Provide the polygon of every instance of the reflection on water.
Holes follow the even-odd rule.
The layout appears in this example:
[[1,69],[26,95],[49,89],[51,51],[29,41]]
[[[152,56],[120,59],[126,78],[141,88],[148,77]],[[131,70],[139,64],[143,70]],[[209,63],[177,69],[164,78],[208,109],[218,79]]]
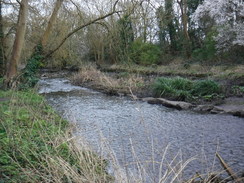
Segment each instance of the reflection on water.
[[[235,171],[244,170],[244,119],[226,115],[199,114],[188,111],[178,111],[173,109],[169,109],[158,105],[152,105],[139,101],[132,101],[124,98],[109,96],[83,88],[71,85],[68,80],[60,79],[47,79],[40,82],[40,93],[45,93],[48,102],[64,117],[78,124],[78,128],[75,134],[85,137],[86,139],[96,151],[101,151],[101,133],[103,137],[102,140],[109,144],[111,149],[115,152],[117,158],[122,165],[137,161],[146,162],[144,161],[157,162],[155,164],[148,163],[146,168],[148,173],[157,176],[159,169],[158,162],[161,161],[164,150],[169,143],[170,145],[166,154],[166,161],[170,162],[178,152],[180,153],[178,157],[185,160],[195,156],[201,159],[191,162],[185,172],[186,175],[193,175],[196,171],[200,172],[212,167],[214,160],[216,149]],[[219,164],[217,160],[215,168],[218,168]]]

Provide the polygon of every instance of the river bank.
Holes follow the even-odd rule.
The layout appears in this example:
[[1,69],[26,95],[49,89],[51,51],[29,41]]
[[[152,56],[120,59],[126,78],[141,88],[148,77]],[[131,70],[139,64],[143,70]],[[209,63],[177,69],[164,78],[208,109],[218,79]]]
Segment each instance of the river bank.
[[[90,182],[105,182],[104,179],[110,180],[103,168],[107,165],[106,161],[100,159],[85,147],[81,147],[82,151],[73,143],[70,132],[68,123],[57,115],[46,103],[41,96],[37,95],[34,91],[0,91],[0,114],[1,118],[0,163],[1,167],[0,172],[0,180],[6,182],[41,182],[63,182],[67,179],[79,182],[82,180]],[[191,129],[186,135],[181,127],[189,125],[187,120],[193,117],[193,128],[197,121],[197,126],[196,137],[203,133],[202,137],[210,137],[206,128],[205,122],[211,122],[212,125],[220,124],[216,130],[225,131],[223,123],[227,125],[226,128],[234,128],[233,124],[229,124],[228,120],[226,116],[199,116],[189,114],[182,112],[173,111],[174,120],[168,112],[164,112],[157,106],[152,107],[145,105],[146,109],[152,109],[154,113],[158,110],[158,115],[163,115],[164,120],[157,124],[153,123],[158,131],[148,135],[157,134],[160,139],[158,142],[166,141],[161,138],[174,138],[173,131],[177,134],[177,140],[180,134],[185,137],[181,139],[197,140],[191,136],[194,134],[189,136],[189,132],[196,132]],[[73,120],[75,114],[77,120],[81,117],[75,109],[82,109],[87,110],[87,116],[80,121],[85,124],[81,126],[88,128],[89,133],[94,130],[94,120],[90,114],[94,112],[96,117],[99,114],[95,107],[92,111],[88,104],[93,105],[90,100],[86,102],[84,107],[76,105],[78,104],[82,105],[83,98],[78,102],[70,103],[70,107],[64,103],[74,100],[76,97],[82,97],[81,93],[58,93],[60,89],[67,88],[62,85],[67,84],[67,80],[62,82],[58,80],[54,80],[50,83],[47,82],[47,87],[51,87],[51,92],[56,91],[48,97],[59,97],[54,100],[62,109],[61,111],[57,109],[61,114],[65,114],[63,110],[71,111]],[[141,121],[141,114],[138,110],[138,104],[134,105],[134,101],[125,101],[121,98],[122,105],[119,104],[118,97],[115,97],[117,107],[113,107],[115,111],[114,115],[118,115],[118,119],[123,119],[124,115],[117,112],[126,110],[125,109],[115,110],[123,106],[129,104],[126,116],[138,116],[139,122],[134,117],[132,121],[129,118],[124,120],[129,122],[126,126],[131,134],[144,133],[140,137],[146,136],[151,125],[150,120]],[[195,154],[197,149],[188,142],[181,147],[175,146],[178,150],[184,147],[189,147],[183,150],[186,154],[191,155]],[[102,115],[105,119],[111,119],[111,110],[108,115],[103,105],[107,102],[100,101],[93,103],[97,108],[109,117]],[[138,139],[142,143],[141,151],[143,146],[146,154],[151,146],[146,140]],[[96,125],[104,124],[106,128],[117,123],[101,119]],[[230,160],[234,158],[229,152],[220,152],[226,160]],[[71,74],[68,72],[63,74],[52,73],[53,78]],[[145,134],[140,124],[148,125],[144,122],[149,122],[147,129]],[[128,134],[116,140],[110,137],[115,142],[128,137]],[[168,152],[170,156],[174,156],[176,152],[174,148],[173,150]],[[115,131],[114,137],[118,137],[118,132],[122,132],[121,128]],[[92,95],[98,95],[98,93],[91,94],[91,100],[98,98]],[[241,124],[239,120],[232,117],[231,122],[237,120],[237,124]],[[230,140],[231,144],[237,139],[230,135],[234,139]],[[211,153],[215,145],[212,143],[213,147],[208,149]],[[106,105],[111,109],[111,101]],[[204,126],[200,123],[205,117]],[[91,129],[89,131],[89,124],[92,120]],[[241,162],[235,159],[234,164]],[[220,179],[213,175],[214,180]],[[194,170],[198,169],[192,165],[191,166]],[[166,136],[162,137],[162,130]],[[197,144],[201,144],[200,138]],[[64,101],[59,101],[62,97]],[[133,108],[129,107],[133,103]],[[188,172],[188,167],[184,171]],[[199,177],[194,177],[194,179],[199,179]],[[239,173],[240,170],[234,170]],[[227,178],[226,182],[231,180]],[[169,127],[170,123],[173,127]],[[93,138],[95,134],[91,134]],[[186,122],[186,125],[181,124]],[[234,151],[238,152],[238,149]],[[143,163],[143,161],[137,163]],[[205,177],[203,174],[206,183]]]
[[[169,97],[161,97],[155,94],[154,88],[154,84],[157,79],[161,77],[174,78],[176,73],[169,76],[169,73],[165,73],[151,70],[146,72],[139,70],[130,70],[127,68],[118,68],[102,69],[103,71],[98,70],[91,66],[81,68],[79,72],[74,74],[69,78],[73,84],[93,89],[110,95],[127,96],[137,100],[142,100],[152,104],[158,104],[182,110],[191,110],[202,113],[223,114],[230,114],[235,116],[244,117],[244,105],[243,76],[240,72],[233,76],[233,73],[228,76],[226,73],[216,74],[211,77],[206,73],[192,74],[194,73],[184,73],[184,76],[190,80],[188,81],[202,80],[209,81],[215,81],[221,87],[221,94],[209,94],[202,97],[192,97],[189,99]],[[183,76],[182,73],[179,75]]]
[[107,165],[106,161],[96,155],[86,146],[82,144],[79,139],[79,146],[76,141],[72,136],[71,132],[72,132],[71,124],[67,121],[63,119],[48,105],[43,97],[37,94],[33,90],[23,91],[4,91],[0,90],[0,182],[87,182],[108,182],[113,179],[107,174],[105,168]]
[[[157,182],[156,180],[161,179],[160,174],[166,174],[165,180],[170,180],[175,174],[170,174],[167,170],[168,166],[173,167],[177,172],[182,170],[179,162],[187,166],[182,173],[184,177],[177,177],[178,183],[192,178],[196,180],[200,179],[196,172],[204,179],[203,182],[208,182],[209,175],[211,175],[210,179],[219,177],[226,178],[226,183],[230,180],[223,169],[215,158],[216,151],[220,153],[223,158],[232,169],[240,178],[243,167],[243,157],[238,154],[242,153],[243,125],[243,120],[232,116],[222,115],[197,114],[190,111],[181,111],[170,109],[157,105],[151,105],[139,100],[131,100],[127,97],[121,97],[111,96],[85,88],[72,85],[67,79],[58,77],[59,78],[46,78],[39,81],[39,92],[45,96],[49,104],[67,120],[75,123],[79,127],[74,134],[83,136],[90,144],[94,148],[95,152],[100,152],[106,156],[107,152],[113,152],[112,161],[115,157],[125,172],[125,180],[132,180],[129,172],[133,172],[134,178],[138,178],[138,181],[127,181],[130,182]],[[160,172],[159,164],[163,157],[165,157],[162,169],[167,171]],[[196,160],[191,161],[191,157],[196,157]],[[104,151],[108,146],[110,151]],[[213,177],[212,172],[216,173]],[[224,182],[223,178],[220,182]],[[167,147],[170,142],[170,147]]]

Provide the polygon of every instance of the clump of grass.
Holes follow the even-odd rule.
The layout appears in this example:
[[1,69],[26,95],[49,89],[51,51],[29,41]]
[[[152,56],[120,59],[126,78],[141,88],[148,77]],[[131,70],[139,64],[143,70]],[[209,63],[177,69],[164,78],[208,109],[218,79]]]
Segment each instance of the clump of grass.
[[194,96],[205,96],[209,95],[220,94],[221,92],[221,88],[219,84],[212,80],[202,80],[198,81],[194,82],[194,83],[191,93]]
[[156,80],[153,86],[154,90],[156,96],[161,96],[173,99],[184,100],[188,97],[190,96],[190,89],[192,88],[193,82],[187,79],[185,79],[180,77],[172,78],[167,78],[164,77],[156,79]]
[[78,146],[71,137],[71,132],[67,121],[60,118],[49,106],[45,104],[43,97],[40,96],[31,91],[20,92],[10,91],[0,91],[0,96],[6,100],[0,101],[0,168],[0,182],[101,182],[105,182],[111,180],[110,176],[106,173],[105,168],[107,163],[101,158],[97,156],[84,146],[80,145]]
[[92,85],[92,88],[99,89],[109,92],[119,92],[127,94],[131,93],[131,91],[136,91],[143,87],[144,87],[144,79],[140,76],[136,74],[130,74],[126,72],[118,76],[120,77],[112,77],[107,74],[102,72],[91,66],[90,66],[82,68],[77,74],[76,74],[71,77],[71,79],[72,83],[80,85],[84,85],[87,86]]
[[154,92],[156,96],[170,98],[168,99],[181,100],[190,100],[198,98],[209,99],[211,99],[221,94],[221,88],[219,84],[214,81],[210,80],[205,80],[191,81],[191,80],[179,77],[172,78],[168,78],[162,77],[163,78],[158,78],[153,85]]

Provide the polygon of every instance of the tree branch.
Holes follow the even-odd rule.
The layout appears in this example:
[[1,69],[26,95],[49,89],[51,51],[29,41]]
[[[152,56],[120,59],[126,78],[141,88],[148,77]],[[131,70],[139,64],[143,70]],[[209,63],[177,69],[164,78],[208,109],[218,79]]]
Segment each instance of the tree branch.
[[21,2],[18,0],[16,0],[19,5],[21,5]]
[[[97,22],[106,18],[113,15],[113,14],[118,13],[123,11],[115,11],[115,10],[105,15],[99,17],[84,24],[78,27],[69,33],[60,43],[57,47],[44,56],[44,60],[45,59],[49,57],[61,47],[69,37],[70,37],[75,33],[84,28],[92,24],[97,23]],[[116,2],[117,4],[118,0]]]

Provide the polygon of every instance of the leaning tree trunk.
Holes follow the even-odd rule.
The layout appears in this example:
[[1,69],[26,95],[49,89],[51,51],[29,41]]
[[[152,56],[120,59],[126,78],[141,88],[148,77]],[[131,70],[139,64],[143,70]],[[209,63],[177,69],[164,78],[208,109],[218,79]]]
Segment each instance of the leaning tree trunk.
[[2,1],[0,1],[0,76],[1,78],[4,74],[5,68],[5,61],[6,63],[5,59],[6,61],[5,57],[4,42],[3,24],[2,13]]
[[14,87],[15,83],[14,81],[17,74],[17,68],[20,58],[24,42],[25,34],[26,30],[26,26],[28,10],[28,0],[22,0],[20,4],[20,8],[18,18],[17,30],[16,32],[14,44],[12,53],[11,58],[9,61],[6,73],[5,86],[5,87],[10,88]]
[[45,30],[41,39],[34,49],[31,56],[30,57],[27,61],[27,63],[20,76],[18,79],[21,84],[21,88],[20,86],[19,89],[24,88],[32,87],[37,83],[38,79],[36,75],[37,75],[38,70],[44,62],[43,55],[44,55],[43,50],[46,46],[49,38],[52,31],[53,26],[58,14],[58,12],[64,0],[56,0],[56,2],[52,13],[50,18],[48,22],[47,28]]
[[41,44],[41,45],[43,49],[46,45],[52,29],[54,23],[57,17],[58,12],[64,0],[57,0],[51,16],[49,20],[48,25],[42,37]]

